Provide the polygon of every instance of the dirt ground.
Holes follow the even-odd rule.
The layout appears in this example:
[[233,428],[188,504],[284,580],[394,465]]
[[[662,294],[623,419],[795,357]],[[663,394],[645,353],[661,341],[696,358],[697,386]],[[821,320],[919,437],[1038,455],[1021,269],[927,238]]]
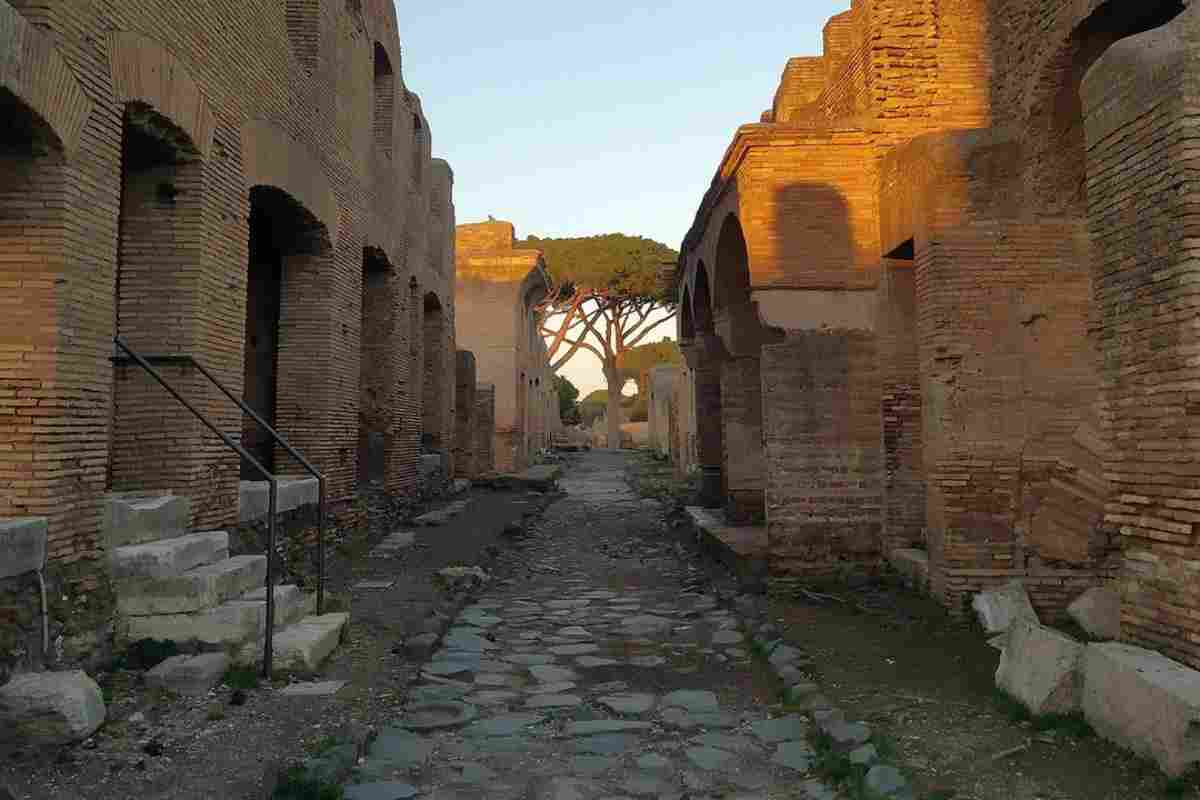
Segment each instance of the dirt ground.
[[[920,800],[1159,800],[1163,798],[1200,798],[1200,783],[1193,774],[1182,780],[1168,781],[1153,764],[1099,738],[1077,720],[1060,720],[1057,727],[1029,719],[1022,709],[995,689],[994,676],[1001,654],[986,643],[986,637],[972,620],[955,620],[937,603],[903,587],[898,580],[887,578],[855,588],[843,587],[835,592],[845,602],[773,601],[770,612],[786,639],[812,657],[808,670],[827,696],[851,718],[864,720],[888,737]],[[682,524],[678,509],[690,500],[690,488],[676,480],[669,464],[643,453],[632,460],[631,482],[645,495],[668,499],[676,504],[675,524]]]
[[[405,636],[419,631],[431,612],[453,613],[453,601],[435,588],[432,578],[437,569],[454,564],[488,566],[505,543],[499,534],[507,524],[539,515],[555,496],[531,492],[475,489],[459,499],[470,500],[462,513],[442,526],[417,529],[416,545],[392,560],[367,558],[368,551],[393,529],[413,529],[389,513],[372,513],[371,529],[352,532],[345,546],[330,549],[328,587],[331,610],[350,609],[351,622],[342,645],[315,676],[289,676],[245,690],[235,699],[236,687],[222,684],[205,697],[189,698],[147,689],[142,682],[143,669],[118,669],[95,676],[109,694],[107,722],[87,743],[45,751],[0,753],[0,799],[6,787],[15,800],[238,800],[242,798],[261,800],[266,779],[281,768],[305,756],[329,736],[340,736],[392,718],[405,701],[407,688],[422,659],[408,657],[400,646]],[[347,685],[332,698],[286,697],[275,691],[292,680],[347,680]],[[395,586],[384,591],[354,589],[358,581],[395,579]],[[408,518],[427,509],[417,507],[403,515]],[[429,507],[440,507],[448,501],[434,501]]]

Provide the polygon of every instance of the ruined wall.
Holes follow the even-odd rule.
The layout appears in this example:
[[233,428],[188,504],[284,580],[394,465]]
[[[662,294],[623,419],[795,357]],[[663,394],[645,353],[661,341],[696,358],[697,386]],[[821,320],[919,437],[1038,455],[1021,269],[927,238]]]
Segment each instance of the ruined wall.
[[495,387],[491,384],[477,384],[476,391],[475,425],[473,435],[474,445],[469,478],[480,477],[496,472],[494,447],[495,445]]
[[477,368],[474,355],[467,351],[457,351],[456,360],[454,443],[454,477],[470,477],[473,467],[472,463],[478,414],[476,391]]
[[496,221],[457,226],[456,275],[457,343],[476,354],[478,380],[495,386],[494,445],[495,469],[502,472],[524,469],[528,464],[530,449],[539,446],[545,423],[544,400],[549,373],[545,368],[545,350],[534,326],[533,307],[549,289],[540,251],[514,248],[514,229],[511,223]]
[[[4,111],[31,108],[52,126],[59,144],[39,153],[5,150],[5,174],[48,196],[45,225],[30,226],[8,179],[0,193],[0,222],[6,254],[44,246],[47,284],[26,284],[16,302],[37,311],[36,338],[5,327],[0,342],[54,352],[0,381],[0,399],[43,386],[39,454],[61,453],[61,466],[40,476],[27,457],[10,463],[20,478],[0,494],[0,515],[49,514],[52,559],[95,556],[98,500],[108,486],[175,490],[192,496],[198,525],[215,527],[235,518],[239,461],[128,366],[110,366],[111,336],[120,333],[145,352],[195,355],[238,395],[243,391],[250,218],[262,209],[277,223],[274,256],[281,264],[276,421],[284,434],[329,476],[332,499],[347,499],[357,486],[362,388],[360,372],[364,248],[376,250],[404,284],[414,278],[452,304],[452,237],[441,237],[441,266],[413,255],[429,252],[433,209],[447,232],[453,224],[447,168],[441,198],[431,198],[428,124],[414,95],[404,90],[393,7],[379,0],[358,4],[318,3],[292,9],[292,26],[279,2],[211,0],[185,7],[163,0],[125,3],[51,4],[4,0],[4,52],[22,54],[18,72],[0,74]],[[237,430],[241,414],[182,367],[171,375],[220,428]],[[172,147],[141,170],[122,158],[123,142],[146,131]],[[402,491],[415,476],[415,444],[391,446],[389,486]],[[394,428],[419,429],[420,407],[392,421]],[[18,428],[0,431],[5,444],[25,436]],[[296,467],[276,451],[277,468],[294,473]],[[27,84],[30,74],[55,86],[53,91]],[[212,36],[211,20],[221,20],[222,36]]]

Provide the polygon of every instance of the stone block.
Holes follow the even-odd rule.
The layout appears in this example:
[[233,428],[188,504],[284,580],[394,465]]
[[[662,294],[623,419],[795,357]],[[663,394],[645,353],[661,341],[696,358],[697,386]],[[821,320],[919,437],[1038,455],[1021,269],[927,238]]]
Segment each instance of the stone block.
[[1009,582],[998,588],[977,594],[973,600],[972,605],[985,631],[990,635],[1007,631],[1016,619],[1028,619],[1035,623],[1039,622],[1022,581],[1018,579]]
[[34,517],[32,518],[0,518],[0,578],[6,578],[42,569],[46,559],[46,547],[48,524],[46,518]]
[[183,536],[190,527],[191,517],[190,501],[186,497],[167,494],[137,492],[111,494],[105,497],[101,534],[106,549],[111,550],[120,547]]
[[144,544],[119,547],[110,551],[109,558],[112,575],[115,579],[130,578],[160,578],[178,575],[198,566],[216,563],[229,557],[229,536],[223,531],[190,534]]
[[[315,613],[316,607],[316,593],[306,593],[298,586],[291,584],[274,586],[274,613],[275,627],[280,628]],[[266,593],[265,586],[260,586],[242,596],[242,602],[262,604],[263,617],[265,621],[265,603]]]
[[1087,590],[1068,606],[1068,613],[1077,624],[1092,637],[1102,640],[1113,640],[1120,638],[1121,626],[1121,602],[1119,594],[1113,589],[1105,587],[1094,587]]
[[99,686],[82,671],[22,673],[0,688],[0,741],[41,745],[57,745],[85,739],[97,730],[104,721],[106,710]]
[[[279,477],[277,481],[277,513],[293,510],[304,505],[312,505],[319,502],[319,481],[312,477]],[[269,512],[269,483],[265,481],[241,481],[239,489],[239,522],[245,522],[265,518]]]
[[1154,761],[1169,775],[1179,775],[1200,760],[1200,673],[1153,651],[1130,645],[1114,643],[1091,643],[1084,649],[1082,709],[1087,720],[1100,735]]
[[1025,619],[1017,619],[1009,631],[1007,643],[1003,650],[995,678],[998,687],[1023,704],[1034,715],[1053,713],[1069,713],[1079,709],[1080,693],[1080,661],[1083,651],[1082,645],[1064,634]]
[[165,688],[184,695],[195,696],[204,695],[221,681],[230,665],[230,659],[224,652],[200,654],[196,656],[180,655],[167,659],[146,673],[145,680],[147,686]]
[[259,634],[265,622],[265,603],[261,601],[232,600],[210,609],[188,614],[164,614],[145,616],[133,616],[125,618],[124,637],[129,641],[135,641],[145,638],[168,640],[182,643],[196,641],[205,645],[216,646],[237,645]]
[[132,616],[186,613],[213,607],[228,599],[240,596],[266,580],[267,557],[250,555],[231,558],[218,563],[201,566],[179,575],[160,578],[128,579],[117,582],[117,606],[121,613]]
[[[320,616],[309,616],[279,631],[273,638],[273,665],[275,669],[291,669],[311,672],[316,670],[338,645],[349,620],[349,613],[333,613]],[[263,648],[262,642],[248,643],[237,656],[238,663],[257,664],[261,663]]]

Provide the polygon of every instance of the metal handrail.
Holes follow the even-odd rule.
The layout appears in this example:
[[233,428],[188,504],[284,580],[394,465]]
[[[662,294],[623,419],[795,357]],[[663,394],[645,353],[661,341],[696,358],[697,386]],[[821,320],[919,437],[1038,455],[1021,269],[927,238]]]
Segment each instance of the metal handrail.
[[197,360],[189,355],[150,356],[142,357],[119,337],[114,337],[114,344],[153,378],[182,405],[267,480],[269,487],[268,532],[266,588],[266,628],[263,661],[263,675],[270,678],[273,662],[274,598],[274,558],[275,552],[278,479],[238,442],[222,431],[182,395],[153,367],[152,363],[193,366],[257,424],[266,430],[273,442],[281,446],[302,465],[305,470],[319,481],[318,515],[317,614],[323,614],[324,598],[326,499],[326,478],[279,433],[241,399],[237,397]]

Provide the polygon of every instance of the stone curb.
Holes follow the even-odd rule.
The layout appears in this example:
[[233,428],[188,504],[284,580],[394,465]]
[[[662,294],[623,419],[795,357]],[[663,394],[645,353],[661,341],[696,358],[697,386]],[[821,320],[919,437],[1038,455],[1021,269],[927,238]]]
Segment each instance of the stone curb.
[[873,733],[869,726],[860,722],[847,722],[843,711],[834,705],[820,692],[820,687],[801,669],[810,662],[803,651],[784,640],[780,632],[768,617],[765,599],[744,593],[733,595],[718,590],[714,593],[722,603],[737,616],[753,652],[760,656],[783,687],[782,695],[785,702],[801,705],[812,717],[817,730],[830,738],[835,749],[848,754],[852,764],[866,768],[865,785],[870,797],[886,800],[914,800],[914,792],[904,775],[895,767],[881,762],[875,746],[870,743]]

